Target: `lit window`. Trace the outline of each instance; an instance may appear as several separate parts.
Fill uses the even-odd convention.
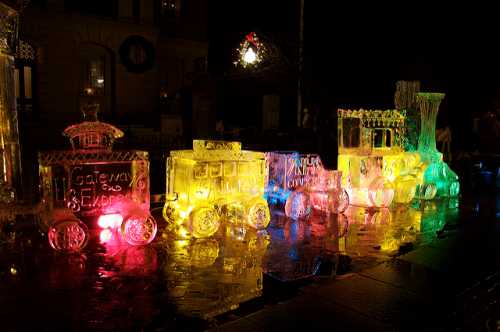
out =
[[[104,47],[95,44],[85,43],[80,45],[79,55],[80,77],[78,90],[79,92],[79,102],[80,106],[88,104],[99,104],[102,115],[113,111],[113,102],[112,98],[113,94],[113,63],[112,61],[113,53]]]
[[[21,40],[20,40],[16,50],[16,58],[14,78],[15,86],[15,94],[18,108],[21,113],[31,111],[33,107],[34,87],[34,79],[33,79],[36,55],[35,48],[26,42]]]
[[[161,7],[162,15],[165,16],[176,16],[177,13],[179,9],[178,7],[179,7],[176,0],[161,0]]]
[[[101,96],[105,94],[104,88],[105,86],[105,79],[104,75],[105,69],[105,60],[103,56],[83,62],[83,67],[82,77],[83,83],[83,89],[82,93],[85,95],[96,96]]]

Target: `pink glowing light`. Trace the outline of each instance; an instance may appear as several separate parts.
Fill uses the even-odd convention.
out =
[[[103,229],[112,231],[114,239],[117,239],[115,234],[119,234],[119,238],[132,245],[145,245],[150,243],[155,237],[157,230],[157,225],[155,220],[148,211],[143,209],[140,205],[132,201],[122,200],[106,208],[98,219],[97,223],[100,228]],[[108,244],[110,244],[112,240],[108,240]],[[120,213],[115,212],[120,210]]]
[[[100,233],[100,242],[104,244],[105,243],[109,242],[112,239],[113,235],[110,229],[103,229]]]
[[[117,213],[112,213],[114,214],[105,214],[100,216],[98,220],[98,226],[103,229],[113,228],[117,228],[120,227],[123,221],[123,217],[122,215]]]

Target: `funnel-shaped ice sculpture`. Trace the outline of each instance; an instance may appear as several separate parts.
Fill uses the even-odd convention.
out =
[[[442,155],[436,148],[436,121],[440,103],[444,99],[445,95],[444,93],[431,93],[421,92],[417,94],[417,100],[421,116],[421,126],[418,144],[418,151],[422,158],[422,160],[429,162],[438,161],[442,159]]]
[[[458,177],[443,160],[442,155],[436,148],[436,119],[440,104],[445,95],[444,93],[433,93],[421,92],[417,94],[417,100],[421,115],[421,122],[418,145],[418,153],[424,165],[422,177],[422,186],[417,189],[417,196],[422,197],[427,189],[432,186],[436,187],[436,197],[455,197],[459,195],[460,187]]]
[[[170,156],[167,160],[167,201],[164,207],[163,215],[175,233],[181,237],[188,236],[203,238],[211,236],[217,232],[221,223],[226,222],[244,225],[259,229],[266,228],[270,220],[270,214],[267,202],[263,197],[266,175],[265,155],[261,152],[257,152],[241,150],[241,143],[209,140],[193,140],[193,150],[171,151]]]
[[[88,236],[86,231],[77,229],[81,221],[90,229],[108,229],[121,233],[124,240],[132,245],[147,244],[154,239],[156,232],[156,223],[149,213],[150,194],[149,189],[149,161],[147,152],[134,150],[120,151],[112,151],[114,140],[123,137],[123,132],[114,126],[97,120],[98,105],[88,105],[82,108],[84,119],[82,123],[70,126],[63,132],[70,140],[73,150],[44,152],[39,153],[39,163],[41,198],[45,226],[49,228],[50,242],[55,249],[67,251],[79,250],[87,242],[82,239],[83,232]],[[107,223],[101,221],[110,219],[119,220],[119,222]],[[79,239],[71,239],[74,234]]]

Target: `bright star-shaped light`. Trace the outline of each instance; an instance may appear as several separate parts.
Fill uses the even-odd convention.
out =
[[[243,57],[243,61],[246,63],[250,64],[254,63],[257,59],[256,53],[254,52],[252,48],[249,47],[245,53]]]

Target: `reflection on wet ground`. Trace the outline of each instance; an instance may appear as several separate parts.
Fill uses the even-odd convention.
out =
[[[286,217],[280,210],[274,210],[268,231],[271,237],[271,242],[264,258],[263,264],[265,272],[272,277],[282,281],[293,281],[310,277],[319,273],[334,275],[336,263],[338,259],[340,239],[346,235],[347,226],[347,218],[342,215],[328,215],[314,213],[306,219],[293,220]],[[322,271],[326,265],[329,272]]]
[[[417,202],[410,206],[400,205],[390,209],[371,210],[350,206],[346,213],[349,226],[342,248],[355,262],[354,269],[359,270],[371,261],[408,252],[416,246],[427,244],[434,240],[447,224],[454,224],[457,220],[459,215],[458,202],[455,198],[451,200],[429,201]]]
[[[359,271],[395,255],[407,252],[416,246],[428,243],[435,239],[447,224],[453,224],[458,218],[458,199],[420,202],[410,206],[400,205],[390,209],[373,209],[351,206],[342,214],[337,215],[313,214],[306,219],[294,220],[286,217],[278,210],[273,211],[271,223],[268,231],[271,235],[271,243],[264,260],[264,269],[269,275],[282,281],[296,280],[313,276],[331,276],[348,271]]]
[[[60,255],[49,247],[46,238],[35,229],[33,220],[26,218],[16,223],[24,226],[4,237],[0,249],[0,317],[4,323],[2,330],[32,330],[35,325],[44,330],[72,329],[113,330],[131,330],[160,328],[187,330],[208,328],[222,315],[237,308],[243,303],[262,297],[263,293],[273,293],[275,282],[286,282],[308,279],[317,280],[309,277],[333,278],[344,273],[361,271],[430,243],[456,227],[464,211],[467,216],[481,216],[480,206],[473,201],[472,208],[464,210],[456,200],[443,200],[379,210],[351,207],[342,215],[312,214],[308,219],[290,220],[278,209],[273,210],[271,223],[267,231],[258,232],[230,227],[222,228],[215,237],[207,239],[178,239],[161,227],[154,243],[144,247],[131,247],[118,242],[111,236],[94,235],[85,252],[77,255]],[[155,215],[161,224],[161,216]]]
[[[169,296],[178,313],[187,316],[208,319],[231,310],[238,308],[239,304],[262,295],[263,280],[262,267],[262,257],[268,244],[268,236],[266,232],[246,232],[244,240],[227,237],[210,239],[182,240],[167,241],[168,262],[163,268]]]

